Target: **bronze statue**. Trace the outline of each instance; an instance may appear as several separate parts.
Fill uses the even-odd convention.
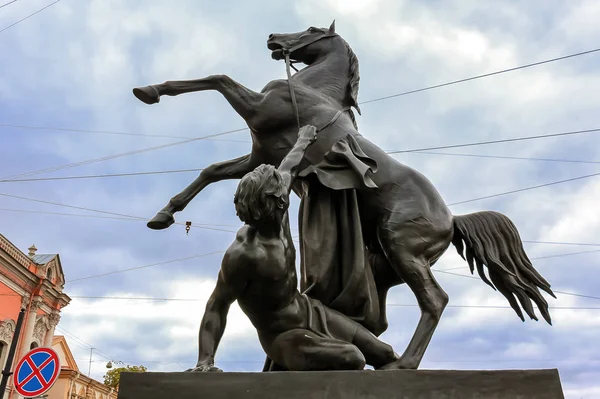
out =
[[[472,273],[476,265],[480,278],[504,295],[520,318],[524,319],[519,303],[530,318],[537,320],[531,301],[536,303],[545,320],[551,324],[548,305],[539,288],[554,296],[549,284],[533,267],[524,250],[517,229],[506,216],[495,212],[482,212],[454,217],[435,188],[425,176],[391,157],[359,133],[351,106],[360,112],[357,100],[359,81],[358,58],[332,25],[327,29],[311,27],[304,32],[270,35],[266,44],[275,60],[286,60],[287,66],[301,62],[307,66],[286,80],[275,80],[268,83],[260,93],[252,91],[223,74],[189,81],[172,81],[134,89],[135,96],[147,104],[157,103],[162,95],[174,95],[205,90],[218,90],[249,126],[253,142],[251,154],[211,165],[202,171],[198,178],[172,199],[147,225],[153,229],[164,229],[174,222],[173,214],[182,210],[206,185],[226,179],[239,179],[262,164],[279,165],[295,144],[299,126],[317,125],[317,141],[308,148],[292,189],[301,197],[300,213],[301,291],[360,323],[377,336],[387,329],[385,303],[388,289],[405,282],[415,295],[421,311],[421,316],[412,339],[401,357],[390,367],[414,369],[418,367],[448,301],[448,296],[436,281],[430,269],[453,242],[462,257],[464,252]],[[483,265],[488,267],[489,280],[484,273]]]
[[[299,130],[298,141],[281,163],[278,169],[271,165],[262,165],[244,176],[240,182],[234,198],[236,213],[245,224],[238,232],[236,238],[225,253],[216,286],[207,304],[199,331],[199,357],[196,367],[188,371],[221,371],[214,366],[215,353],[224,331],[229,307],[235,300],[257,329],[260,342],[267,355],[281,368],[292,371],[363,370],[366,363],[378,369],[396,361],[398,357],[390,346],[382,342],[363,326],[340,313],[323,306],[320,301],[301,294],[298,290],[295,262],[295,253],[288,218],[289,192],[307,147],[316,140],[316,127],[306,126]]]

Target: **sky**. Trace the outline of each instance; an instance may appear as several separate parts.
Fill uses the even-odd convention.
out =
[[[360,102],[597,48],[599,2],[593,1],[502,2],[490,4],[469,0],[459,2],[386,0],[207,1],[63,0],[9,29],[1,30],[49,4],[51,0],[27,0],[0,7],[0,180],[31,172],[21,180],[196,169],[249,152],[248,130],[118,157],[111,156],[246,127],[220,93],[204,92],[165,98],[150,107],[134,98],[131,88],[166,81],[226,74],[257,92],[270,80],[285,78],[285,64],[272,60],[265,43],[269,34],[301,31],[311,26],[328,27],[335,18],[337,31],[350,45],[360,60]],[[59,253],[66,278],[65,292],[74,299],[63,311],[57,334],[65,334],[81,369],[101,380],[108,361],[147,366],[152,371],[181,371],[195,365],[198,327],[219,268],[222,254],[240,226],[232,203],[237,181],[220,182],[207,187],[177,218],[178,224],[160,232],[148,229],[144,223],[197,176],[197,171],[173,173],[0,182],[0,232],[24,252],[34,243],[40,253]],[[434,268],[434,275],[451,299],[421,365],[422,369],[515,369],[558,368],[567,399],[600,397],[600,302],[597,252],[600,248],[599,176],[520,191],[525,188],[599,173],[600,153],[599,132],[392,155],[430,178],[447,203],[470,201],[449,207],[455,215],[487,210],[503,212],[516,224],[534,265],[559,293],[550,301],[553,326],[530,320],[521,323],[502,295],[470,276],[468,266],[451,246]],[[387,151],[426,148],[600,128],[597,116],[597,94],[600,89],[600,56],[600,52],[362,105],[362,116],[357,116],[360,133]],[[215,363],[226,371],[260,371],[264,358],[253,326],[234,304]],[[389,291],[389,329],[381,337],[400,353],[405,350],[420,315],[414,296],[404,284]],[[294,197],[290,211],[292,228],[297,229],[298,199]],[[186,236],[184,221],[192,221],[192,228]]]

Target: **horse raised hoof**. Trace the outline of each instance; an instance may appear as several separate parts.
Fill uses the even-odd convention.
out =
[[[161,230],[167,228],[175,222],[174,218],[172,213],[165,211],[160,211],[147,223],[147,227],[154,230]]]
[[[134,88],[133,93],[139,100],[147,104],[154,104],[159,102],[160,98],[159,93],[157,89],[150,85],[150,86]]]

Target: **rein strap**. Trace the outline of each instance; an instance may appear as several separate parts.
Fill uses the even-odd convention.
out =
[[[298,127],[300,130],[300,119],[298,106],[291,74],[290,68],[294,68],[298,73],[298,71],[293,65],[293,61],[290,60],[291,53],[299,49],[307,46],[315,42],[325,38],[336,36],[336,34],[326,34],[306,43],[299,44],[289,49],[282,49],[285,58],[287,78],[288,78],[288,85],[292,102],[293,109],[295,114]],[[335,123],[341,114],[351,109],[352,108],[348,106],[339,110],[329,122],[320,128],[317,129],[317,133],[321,131]]]
[[[292,102],[293,107],[295,114],[297,122],[298,128],[299,130],[301,128],[300,124],[300,120],[298,107],[294,89],[292,79],[290,68],[291,64],[290,59],[290,51],[284,50],[287,78],[288,76],[288,85]]]

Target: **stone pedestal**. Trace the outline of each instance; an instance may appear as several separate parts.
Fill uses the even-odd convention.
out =
[[[260,399],[274,398],[279,399],[374,399],[382,398],[419,399],[564,399],[558,370],[545,370],[454,371],[440,370],[361,371],[332,372],[204,373],[122,373],[118,399]]]

